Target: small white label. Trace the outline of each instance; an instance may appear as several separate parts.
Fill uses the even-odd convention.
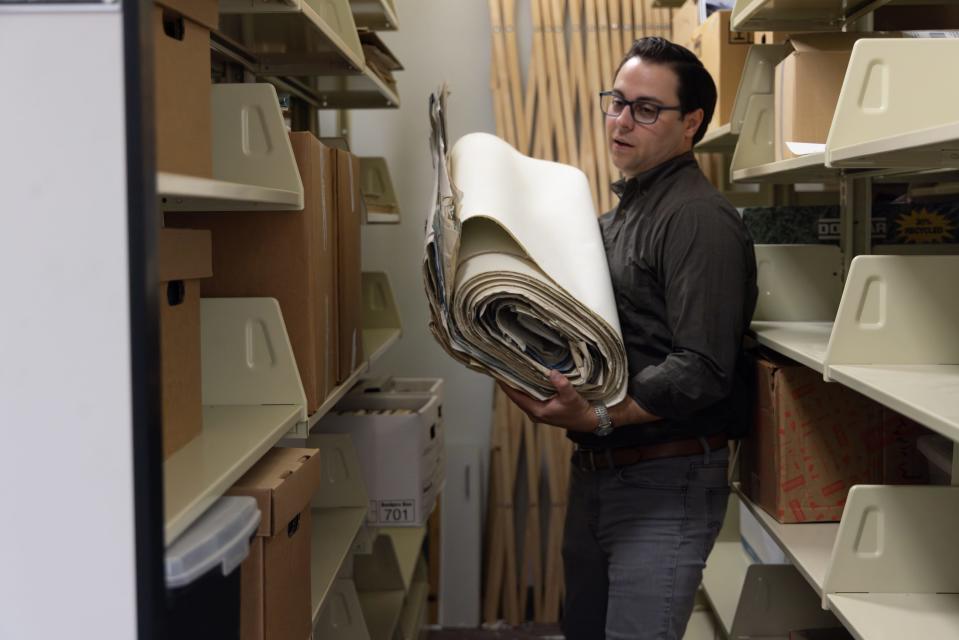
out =
[[[388,525],[396,523],[411,523],[415,521],[415,501],[411,499],[403,500],[380,500],[377,504],[377,520],[380,525]]]

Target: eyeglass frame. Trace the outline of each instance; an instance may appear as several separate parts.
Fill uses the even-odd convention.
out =
[[[682,105],[670,106],[664,106],[651,101],[647,99],[626,100],[623,96],[614,90],[599,91],[599,97],[602,104],[603,97],[609,97],[617,99],[629,108],[630,115],[634,123],[644,125],[651,125],[656,123],[662,111],[676,111],[683,112]],[[646,122],[638,120],[633,106],[640,103],[645,104],[656,108],[656,114],[652,121]],[[621,114],[612,114],[603,110],[601,104],[601,112],[608,117],[619,117]]]

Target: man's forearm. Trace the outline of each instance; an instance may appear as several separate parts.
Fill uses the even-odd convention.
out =
[[[631,397],[627,396],[623,401],[607,409],[614,427],[646,423],[660,420],[660,417],[652,414],[644,409]]]

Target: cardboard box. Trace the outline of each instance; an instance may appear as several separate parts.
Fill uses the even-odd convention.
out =
[[[695,31],[692,37],[692,49],[714,80],[717,90],[717,100],[715,112],[709,125],[710,129],[729,123],[748,51],[753,41],[752,33],[730,31],[731,11],[716,11],[701,25]]]
[[[426,522],[433,508],[439,487],[445,479],[445,471],[438,473],[436,469],[446,461],[442,445],[442,422],[438,414],[439,399],[432,395],[373,395],[367,396],[350,395],[344,398],[332,412],[319,421],[314,431],[325,433],[347,433],[351,435],[370,500],[369,522],[386,526],[419,526]]]
[[[336,291],[338,350],[337,382],[343,382],[352,374],[363,360],[361,290],[361,251],[360,230],[362,211],[359,177],[359,159],[345,151],[335,149],[336,161]]]
[[[699,26],[699,13],[698,2],[695,0],[687,0],[679,9],[674,11],[672,17],[672,41],[677,44],[692,50],[693,48],[693,36]]]
[[[754,44],[783,44],[789,37],[789,32],[771,31],[764,31],[762,32],[754,32]]]
[[[855,484],[877,484],[882,478],[881,436],[877,435],[881,422],[881,406],[841,385],[824,383],[821,374],[795,363],[760,359],[757,363],[757,411],[753,434],[744,443],[742,482],[747,495],[780,522],[790,523],[840,520],[849,489]]]
[[[203,26],[212,31],[218,29],[219,15],[219,9],[218,0],[154,0],[154,4],[162,6],[187,18],[198,24]]]
[[[336,383],[337,363],[335,270],[334,153],[308,132],[289,134],[304,188],[304,207],[303,211],[204,213],[185,214],[166,212],[168,226],[208,229],[212,231],[214,270],[214,277],[203,282],[202,293],[204,297],[274,297],[279,302],[307,399],[307,412],[314,413]]]
[[[211,82],[210,29],[175,11],[159,6],[153,6],[155,125],[157,169],[161,171],[204,177],[212,177]]]
[[[820,151],[824,148],[840,93],[854,42],[858,38],[857,34],[808,34],[790,39],[793,52],[776,66],[774,80],[774,104],[775,156],[778,161]]]
[[[263,514],[250,554],[241,567],[241,640],[300,640],[309,637],[312,625],[311,582],[311,498],[320,486],[321,478],[319,449],[273,448],[228,491],[227,495],[253,496]]]
[[[160,324],[161,392],[163,443],[164,460],[198,436],[202,429],[202,392],[200,328],[200,278],[211,277],[211,241],[209,232],[184,230],[160,229],[158,240],[159,274],[160,285],[158,293]]]

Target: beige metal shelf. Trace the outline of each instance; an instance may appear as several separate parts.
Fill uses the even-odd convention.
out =
[[[161,209],[172,211],[212,211],[303,210],[303,187],[284,122],[275,88],[267,83],[243,83],[239,84],[215,84],[211,88],[212,133],[212,179],[161,172],[157,174],[157,188]]]
[[[400,626],[402,640],[417,640],[420,631],[423,627],[429,590],[429,582],[417,581],[412,586],[407,596],[401,615]]]
[[[842,384],[926,426],[955,441],[959,441],[959,365],[834,365],[829,367],[829,376],[831,380]]]
[[[364,64],[359,75],[329,75],[317,74],[309,79],[309,84],[317,96],[322,108],[337,109],[347,109],[396,108],[400,106],[399,94]]]
[[[398,20],[393,0],[350,0],[356,27],[369,29],[373,31],[390,31],[398,29]]]
[[[754,503],[743,493],[739,484],[735,482],[733,489],[740,499],[742,505],[749,510],[783,550],[791,561],[818,595],[823,595],[825,578],[839,529],[839,523],[818,523],[784,524],[779,523],[763,509]]]
[[[731,634],[735,616],[749,566],[754,563],[744,550],[741,538],[739,524],[739,511],[741,507],[737,495],[731,495],[729,501],[723,525],[714,547],[708,558],[703,574],[702,584],[703,590],[727,637]]]
[[[354,540],[366,517],[366,509],[362,507],[334,507],[330,508],[313,508],[312,515],[311,592],[313,623],[316,624],[329,591],[352,547]]]
[[[280,406],[249,406],[203,407],[203,430],[200,435],[164,462],[165,541],[168,546],[200,515],[277,442],[298,421],[299,407],[278,405]]]
[[[698,153],[731,152],[735,147],[738,135],[731,133],[731,126],[728,122],[727,124],[709,131],[697,145],[693,150]]]
[[[298,422],[305,420],[305,397],[278,303],[272,298],[225,298],[221,299],[201,299],[201,340],[203,423],[201,434],[164,462],[165,540],[168,545]],[[247,331],[253,325],[257,330]]]
[[[952,82],[928,82],[928,71],[939,67],[946,61],[959,59],[959,38],[923,38],[869,39],[859,40],[854,46],[827,142],[826,161],[830,166],[860,168],[959,168],[959,117],[954,107],[959,100],[959,86]]]
[[[404,588],[408,590],[413,582],[418,560],[421,556],[422,546],[426,532],[426,526],[419,526],[415,527],[380,527],[375,530],[391,539],[398,564]]]
[[[733,178],[734,182],[753,183],[788,184],[803,183],[829,182],[839,180],[839,170],[824,166],[824,153],[815,153],[795,158],[770,162],[748,168],[734,169]]]
[[[858,2],[850,2],[846,0],[737,0],[731,19],[731,28],[737,31],[782,31],[797,32],[820,31],[840,31],[846,23],[890,3],[892,0],[862,0]]]
[[[833,324],[825,322],[778,322],[758,321],[752,323],[750,327],[759,343],[800,363],[823,374],[825,367],[825,356]]]
[[[397,628],[405,597],[404,591],[400,590],[392,591],[359,591],[358,595],[371,640],[391,640]]]
[[[829,607],[858,640],[897,640],[905,638],[959,638],[959,594],[868,593],[864,594],[830,594],[827,598]]]

